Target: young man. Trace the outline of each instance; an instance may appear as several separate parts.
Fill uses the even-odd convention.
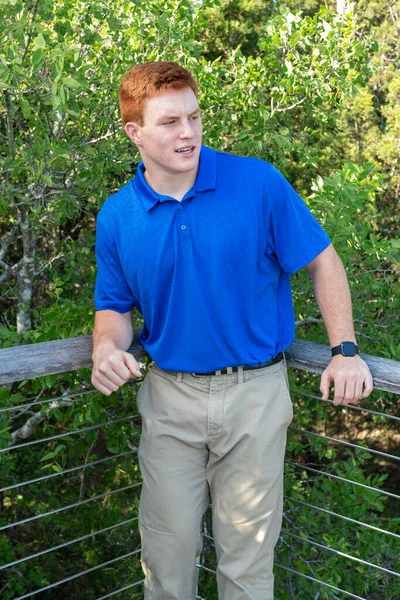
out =
[[[106,201],[98,216],[97,247],[96,317],[93,338],[93,385],[106,396],[140,373],[139,365],[127,351],[132,339],[131,311],[135,306],[144,316],[143,345],[155,362],[140,389],[137,402],[144,421],[139,456],[143,482],[139,513],[146,600],[193,600],[196,586],[196,558],[201,550],[200,521],[211,497],[215,543],[218,561],[217,576],[220,600],[273,600],[273,552],[281,527],[283,463],[287,428],[293,416],[283,352],[294,340],[294,321],[289,276],[304,266],[310,273],[334,355],[321,380],[322,398],[328,399],[330,382],[334,382],[334,404],[347,404],[369,395],[373,382],[367,366],[358,355],[352,321],[350,294],[344,269],[326,234],[282,175],[266,162],[213,151],[201,145],[202,129],[196,82],[188,71],[174,62],[151,62],[132,67],[119,88],[120,105],[126,133],[139,150],[142,159],[134,179]]]

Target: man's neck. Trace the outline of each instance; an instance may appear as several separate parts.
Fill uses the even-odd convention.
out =
[[[181,201],[184,196],[192,187],[196,179],[197,173],[196,171],[191,171],[187,173],[180,173],[176,175],[166,174],[161,175],[152,173],[147,170],[144,171],[144,176],[147,182],[152,189],[159,194],[172,197],[179,201]]]

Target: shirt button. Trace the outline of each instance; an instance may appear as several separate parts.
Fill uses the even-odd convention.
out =
[[[186,230],[186,225],[181,225],[181,230]]]
[[[178,210],[179,208],[181,210],[183,207],[180,203],[178,206]]]

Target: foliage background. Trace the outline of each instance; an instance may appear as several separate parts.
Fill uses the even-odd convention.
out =
[[[133,176],[139,157],[124,135],[119,119],[117,89],[122,75],[135,61],[177,59],[193,71],[200,84],[205,144],[230,152],[256,156],[275,163],[302,195],[332,239],[346,267],[352,291],[357,333],[363,352],[399,360],[399,279],[400,107],[400,2],[359,0],[353,7],[342,3],[251,0],[154,0],[122,2],[63,0],[0,0],[0,117],[1,188],[0,199],[0,348],[85,334],[92,330],[93,308],[95,215],[103,200]],[[90,392],[89,373],[83,371],[6,386],[0,390],[0,406],[12,408],[0,414],[0,448],[15,444],[18,438],[32,441],[63,433],[63,438],[0,454],[1,482],[5,487],[53,472],[54,478],[0,493],[0,526],[139,482],[140,478],[134,457],[140,423],[134,410],[135,383],[108,398]],[[294,534],[393,570],[398,569],[395,538],[367,530],[299,505],[298,499],[395,532],[398,522],[394,502],[376,492],[321,477],[287,464],[285,523],[277,554],[277,563],[370,599],[399,597],[400,589],[394,578],[295,538]],[[8,563],[80,536],[89,536],[80,542],[0,571],[0,593],[9,600],[118,557],[119,561],[34,596],[38,598],[77,598],[94,599],[140,579],[139,557],[122,557],[140,546],[134,521],[98,536],[88,534],[137,515],[137,489],[133,487],[79,507],[6,530],[0,538],[0,562]],[[295,426],[398,454],[398,434],[387,419],[337,408],[300,395],[305,390],[318,396],[318,380],[310,375],[292,373]],[[362,450],[355,453],[291,430],[287,453],[292,462],[319,467],[362,483],[394,490],[398,481],[391,463]],[[299,337],[326,344],[326,337],[306,273],[300,272],[292,279]],[[344,598],[306,579],[277,569],[277,598]],[[373,408],[395,414],[397,399],[392,395],[374,393]],[[204,597],[215,598],[215,580],[202,572],[201,591]],[[59,471],[103,458],[109,462],[57,476]],[[22,428],[39,407],[41,422],[22,434]],[[205,547],[204,564],[213,567],[213,549]],[[122,598],[141,597],[134,588],[118,594]],[[54,404],[40,404],[40,400],[59,397]],[[78,430],[101,423],[107,425],[88,431]],[[120,452],[131,452],[118,460],[110,460]],[[130,418],[115,425],[112,420]]]

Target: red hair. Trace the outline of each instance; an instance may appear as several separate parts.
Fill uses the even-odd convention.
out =
[[[170,89],[179,90],[179,89],[190,88],[197,97],[198,85],[191,73],[179,64],[172,61],[151,61],[133,66],[126,74],[119,87],[119,100],[122,119],[124,125],[129,122],[136,122],[143,125],[143,114],[146,100],[158,94]]]

